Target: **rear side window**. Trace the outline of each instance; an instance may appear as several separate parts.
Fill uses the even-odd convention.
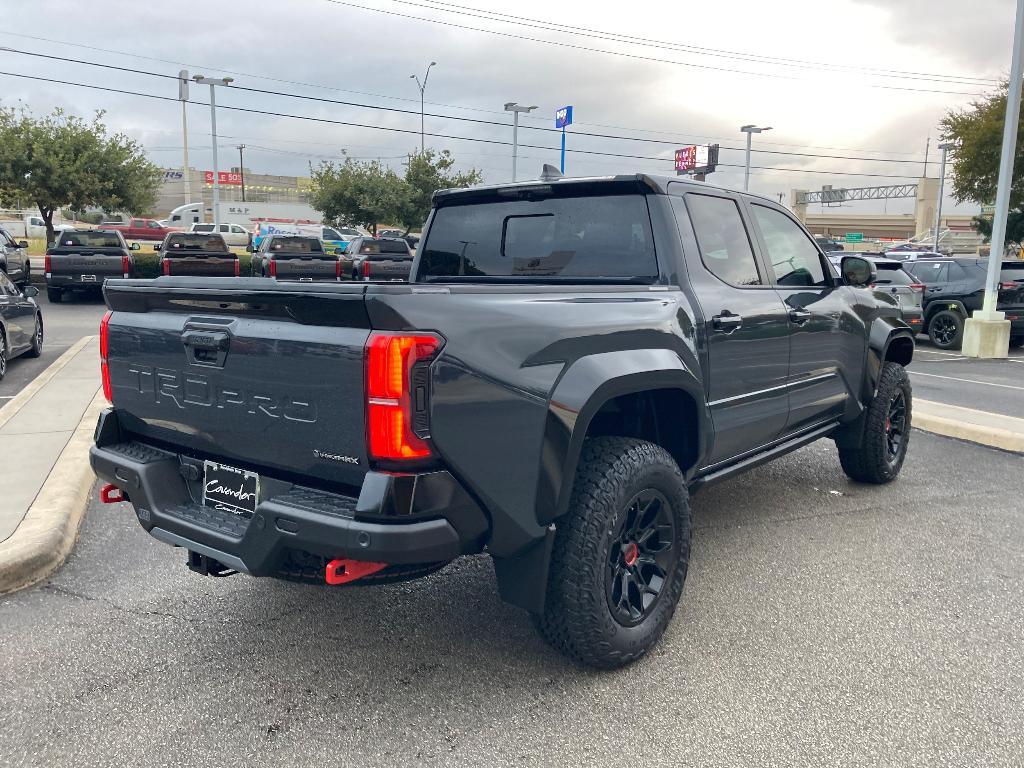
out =
[[[948,281],[948,270],[949,264],[944,262],[922,262],[918,261],[909,263],[908,268],[921,283],[928,284],[942,283]]]
[[[751,207],[765,243],[768,259],[771,264],[778,285],[789,287],[809,287],[826,285],[825,274],[817,247],[798,225],[786,215],[776,210],[754,203]]]
[[[399,257],[411,257],[408,246],[404,241],[388,240],[364,240],[359,249],[359,254],[384,254],[393,255]]]
[[[546,278],[595,278],[652,281],[658,276],[658,270],[646,199],[643,194],[624,194],[557,196],[442,206],[436,210],[422,253],[419,269],[420,278],[451,278],[510,277],[542,280]]]
[[[120,239],[116,233],[97,231],[67,231],[60,235],[59,242],[60,246],[69,247],[112,248],[119,248],[123,247]]]
[[[284,238],[274,238],[269,249],[276,253],[322,253],[323,251],[320,241],[315,238],[293,237],[288,237]]]
[[[228,252],[228,248],[223,238],[218,234],[182,233],[169,235],[165,245],[165,250],[169,252],[184,251]]]
[[[876,284],[881,285],[910,285],[916,283],[915,279],[898,265],[890,264],[876,264],[877,272],[877,277]]]
[[[698,194],[687,194],[686,204],[695,233],[703,264],[710,272],[723,281],[734,286],[754,286],[762,283],[758,272],[751,245],[736,202],[730,199]],[[673,197],[673,204],[678,206],[681,199]]]

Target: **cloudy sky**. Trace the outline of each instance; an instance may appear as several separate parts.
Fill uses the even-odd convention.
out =
[[[566,172],[576,175],[642,171],[672,173],[672,151],[685,143],[721,143],[723,166],[710,180],[729,186],[742,186],[742,123],[774,127],[756,138],[751,189],[767,195],[788,194],[791,188],[851,187],[901,183],[921,176],[927,138],[933,141],[927,172],[937,176],[937,122],[946,110],[964,106],[1008,73],[1013,19],[1013,0],[776,0],[733,0],[723,3],[621,3],[461,0],[457,3],[432,0],[179,0],[147,6],[120,0],[5,0],[0,45],[22,52],[0,51],[0,101],[23,102],[39,114],[58,106],[83,116],[102,108],[109,126],[141,140],[153,160],[163,167],[181,167],[181,116],[174,76],[178,70],[235,78],[235,88],[218,92],[218,105],[289,115],[279,116],[228,109],[218,110],[222,166],[237,162],[236,144],[246,143],[246,167],[258,172],[305,174],[309,164],[340,156],[341,149],[358,158],[379,158],[400,170],[401,159],[419,146],[419,91],[410,76],[436,60],[426,91],[426,143],[453,151],[461,167],[477,167],[494,183],[511,178],[510,118],[501,108],[508,100],[539,107],[520,129],[520,175],[535,176],[544,161],[557,164],[559,137],[552,129],[554,110],[568,103],[575,107]],[[197,103],[188,106],[192,166],[210,169],[209,108]],[[142,71],[130,72],[32,56],[28,52]],[[889,201],[888,212],[912,211],[912,201]],[[882,202],[851,206],[855,212],[882,211]],[[193,86],[191,99],[205,103],[208,89]],[[69,82],[129,91],[136,95],[78,87]]]

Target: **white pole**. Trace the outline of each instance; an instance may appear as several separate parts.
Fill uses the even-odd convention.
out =
[[[749,191],[749,183],[751,159],[751,152],[752,132],[747,130],[746,135],[745,171],[744,180],[744,191]]]
[[[211,123],[212,143],[213,179],[213,214],[215,231],[219,231],[220,217],[220,211],[217,146],[218,141],[217,137],[216,118],[215,87],[211,82],[210,88]]]
[[[183,99],[182,104],[183,147],[183,169],[184,191],[184,202],[187,204],[191,203],[190,177],[188,151],[188,139],[187,120],[186,103]]]
[[[1011,69],[1009,81],[996,200],[990,244],[990,250],[984,302],[981,314],[985,320],[1003,320],[1003,314],[996,311],[999,278],[1004,247],[1005,230],[1008,213],[1009,197],[1016,145],[1021,99],[1022,74],[1022,36],[1024,32],[1024,0],[1017,0]]]
[[[933,239],[934,238],[933,251],[939,252],[940,228],[941,216],[944,188],[945,171],[948,145],[942,143],[941,147],[939,183]]]
[[[512,179],[513,183],[517,181],[517,147],[518,111],[513,111],[514,118],[513,133],[513,143],[512,166]]]

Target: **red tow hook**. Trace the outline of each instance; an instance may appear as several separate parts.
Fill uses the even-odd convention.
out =
[[[128,497],[123,490],[112,484],[107,483],[100,490],[100,498],[101,502],[108,504],[128,501]]]
[[[375,573],[387,567],[386,563],[369,562],[346,559],[335,559],[328,563],[325,570],[325,580],[328,585],[340,585],[352,582]]]

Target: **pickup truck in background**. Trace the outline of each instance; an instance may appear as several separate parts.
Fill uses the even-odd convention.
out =
[[[123,279],[132,277],[135,271],[135,262],[133,252],[140,248],[137,243],[127,244],[120,232],[95,229],[75,229],[62,231],[56,242],[44,254],[44,272],[49,303],[59,303],[66,292],[98,292],[108,279]]]
[[[367,237],[359,237],[350,242],[342,252],[340,274],[352,280],[384,280],[407,281],[413,264],[413,254],[406,240],[401,238]]]
[[[337,282],[341,277],[339,256],[325,250],[321,241],[317,237],[275,234],[264,237],[251,262],[251,275],[258,277],[266,277],[307,282],[320,281]]]
[[[158,220],[137,218],[131,218],[124,221],[109,221],[100,223],[100,228],[107,230],[120,232],[126,240],[157,240],[162,241],[169,234],[180,230],[164,226]]]
[[[863,257],[844,258],[837,278],[814,240],[788,210],[769,199],[674,178],[634,175],[589,179],[563,179],[438,192],[409,282],[343,282],[333,285],[264,280],[208,281],[175,278],[111,283],[104,289],[109,310],[100,325],[103,388],[112,405],[100,417],[90,458],[107,500],[130,499],[141,526],[160,541],[183,548],[190,569],[210,576],[239,572],[330,585],[379,583],[422,576],[463,555],[485,552],[492,558],[502,599],[530,611],[544,638],[573,658],[596,667],[618,667],[646,653],[665,631],[682,593],[690,552],[690,493],[822,438],[834,439],[844,472],[858,482],[886,484],[899,475],[910,439],[912,334],[892,301],[873,296],[874,267]],[[817,490],[806,488],[808,509],[819,506]]]
[[[39,239],[47,237],[45,222],[41,216],[29,215],[16,219],[0,220],[0,228],[6,231],[13,239]],[[62,224],[54,223],[53,227],[55,232],[60,232],[75,227],[70,224]]]
[[[231,251],[220,234],[204,234],[176,232],[168,235],[161,244],[154,245],[154,249],[160,254],[160,275],[215,277],[237,277],[240,273],[240,261],[237,254]]]

